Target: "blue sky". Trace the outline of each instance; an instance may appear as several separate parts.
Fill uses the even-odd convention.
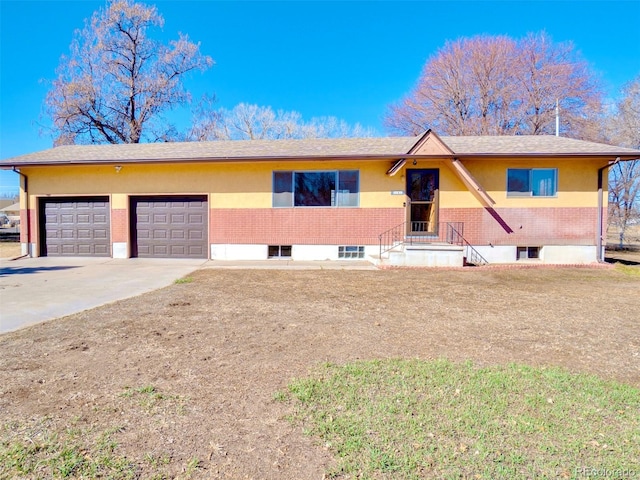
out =
[[[428,1],[238,1],[160,0],[154,3],[166,21],[160,38],[167,40],[182,32],[201,43],[201,51],[215,59],[216,65],[205,73],[192,75],[185,84],[196,99],[204,93],[216,94],[219,107],[231,108],[240,102],[253,103],[278,109],[299,111],[305,119],[331,115],[385,133],[381,123],[387,105],[409,91],[417,79],[423,65],[446,41],[479,34],[506,35],[516,38],[544,30],[557,42],[571,41],[602,79],[611,98],[615,98],[621,86],[640,74],[640,0],[610,1],[466,1],[450,0]],[[61,55],[68,52],[74,29],[82,27],[84,19],[106,3],[102,1],[64,1],[0,0],[0,158],[6,158],[52,147],[51,137],[40,132],[47,121],[41,115],[48,80],[53,79]],[[17,189],[17,175],[0,170],[0,194]],[[172,114],[176,124],[185,126],[189,119],[188,111]]]

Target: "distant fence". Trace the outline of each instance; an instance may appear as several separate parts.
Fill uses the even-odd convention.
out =
[[[0,228],[0,242],[19,242],[20,236],[19,228],[13,227],[15,228]]]

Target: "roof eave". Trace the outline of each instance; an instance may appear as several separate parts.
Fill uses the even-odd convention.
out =
[[[0,168],[9,168],[25,166],[34,166],[63,165],[67,166],[78,165],[105,165],[128,164],[153,164],[176,163],[201,163],[208,162],[225,163],[248,162],[305,161],[329,161],[352,160],[356,159],[365,160],[377,160],[398,159],[404,156],[404,154],[384,154],[380,155],[317,155],[275,156],[263,156],[255,157],[251,156],[231,157],[200,157],[178,158],[168,158],[160,159],[156,158],[140,159],[116,159],[50,160],[25,161],[12,163],[0,164]]]
[[[635,153],[623,152],[588,152],[580,153],[572,152],[560,153],[545,152],[541,153],[456,153],[453,157],[469,159],[480,158],[484,159],[489,158],[583,158],[587,157],[592,158],[615,158],[620,157],[621,160],[631,160],[640,159],[640,152]]]
[[[225,163],[248,162],[299,161],[325,161],[358,160],[372,161],[405,159],[428,160],[452,159],[454,158],[471,160],[476,159],[509,158],[583,158],[604,159],[619,158],[624,161],[640,159],[640,153],[618,152],[568,153],[548,153],[463,153],[441,154],[378,154],[326,155],[266,156],[255,157],[251,156],[233,157],[201,157],[156,159],[158,158],[140,159],[114,159],[56,160],[44,160],[26,161],[0,164],[0,169],[9,169],[30,166],[114,165],[119,164],[153,164],[176,163],[193,163],[214,162]]]

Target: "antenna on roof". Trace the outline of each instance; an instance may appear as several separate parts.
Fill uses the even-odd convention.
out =
[[[558,136],[559,136],[559,125],[560,121],[559,112],[559,99],[557,99],[556,102],[556,131],[555,135]]]

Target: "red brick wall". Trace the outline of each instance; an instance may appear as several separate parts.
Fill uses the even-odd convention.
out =
[[[36,209],[31,209],[27,210],[22,208],[20,211],[20,243],[39,243],[38,234],[39,234],[38,230],[36,214]],[[27,231],[27,224],[29,227],[29,231]]]
[[[34,222],[34,210],[20,209],[20,243],[26,243],[29,241],[28,237],[27,228],[29,226],[29,222],[31,222],[31,232],[34,232],[33,228]],[[33,239],[30,241],[33,242]]]
[[[111,242],[128,242],[128,224],[127,209],[111,209]]]
[[[210,243],[304,244],[376,244],[380,233],[405,221],[405,208],[381,208],[373,209],[351,208],[284,208],[280,209],[211,209]],[[473,245],[559,245],[595,245],[597,238],[597,208],[520,208],[498,209],[493,216],[486,208],[440,208],[439,222],[464,222],[464,236]],[[128,218],[126,209],[112,209],[111,216],[112,242],[128,242]],[[37,242],[38,229],[36,223],[35,209],[30,209],[27,222],[27,210],[20,211],[21,225],[25,226],[30,222],[31,242]],[[26,228],[21,228],[20,241],[24,243],[28,241]]]
[[[379,234],[405,221],[405,208],[284,208],[262,209],[215,209],[211,210],[210,233],[210,242],[214,244],[265,244],[286,245],[293,244],[366,245],[377,244]]]
[[[488,209],[478,208],[456,208],[452,209],[440,208],[440,222],[464,222],[464,236],[472,245],[486,245],[490,243],[494,245],[596,245],[597,235],[597,208],[518,208],[498,209],[492,212]]]
[[[404,208],[276,208],[270,209],[211,209],[210,242],[216,244],[347,244],[352,245],[377,244],[379,234],[404,222],[406,213]],[[439,222],[464,222],[464,237],[473,245],[578,245],[595,245],[597,237],[597,208],[511,208],[492,211],[482,208],[439,208]],[[114,228],[114,241],[117,241]]]

